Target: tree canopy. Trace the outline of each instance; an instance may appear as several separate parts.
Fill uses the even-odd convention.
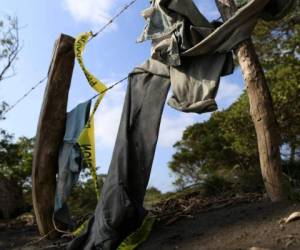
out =
[[[168,165],[178,179],[174,182],[179,188],[205,180],[209,174],[220,172],[224,175],[224,171],[231,171],[238,169],[249,172],[257,172],[259,168],[259,163],[256,136],[249,110],[249,101],[245,91],[234,104],[225,110],[213,113],[208,121],[190,126],[184,131],[182,139],[174,145],[176,151]],[[281,134],[281,152],[286,174],[291,178],[300,178],[299,171],[294,165],[299,163],[300,133],[300,55],[299,51],[300,41],[300,10],[298,2],[293,11],[285,18],[276,22],[258,22],[253,38],[261,63],[264,68],[273,99],[274,107]]]

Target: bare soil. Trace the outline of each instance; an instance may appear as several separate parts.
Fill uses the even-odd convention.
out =
[[[287,217],[292,213],[300,210],[300,203],[281,203],[275,204],[262,199],[243,203],[235,203],[229,206],[221,206],[194,214],[188,214],[177,219],[175,215],[167,220],[162,221],[156,225],[147,242],[140,246],[138,250],[203,250],[246,250],[251,248],[277,250],[285,249],[294,250],[300,250],[300,221],[295,221],[288,224],[280,224],[279,222],[282,218]],[[2,222],[0,225],[0,250],[13,250],[64,249],[67,241],[65,238],[55,242],[42,239],[38,235],[36,227],[27,222],[27,225],[16,225],[6,222],[6,225]]]
[[[146,243],[139,250],[194,250],[247,250],[255,247],[264,249],[277,250],[287,249],[292,250],[300,250],[300,221],[295,221],[285,225],[278,223],[282,218],[287,217],[292,213],[296,211],[300,211],[300,203],[295,203],[276,204],[261,200],[248,204],[242,204],[232,207],[228,207],[198,214],[186,219],[182,219],[169,226],[160,226],[155,229]]]

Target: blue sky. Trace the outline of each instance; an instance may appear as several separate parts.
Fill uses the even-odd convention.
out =
[[[11,104],[47,74],[55,39],[62,33],[74,36],[82,32],[99,29],[108,19],[120,10],[128,0],[56,0],[49,1],[33,0],[11,0],[2,2],[0,16],[11,15],[17,16],[21,26],[25,26],[20,32],[20,36],[23,43],[23,47],[16,65],[16,76],[2,82],[0,86],[0,100],[4,100]],[[135,41],[144,28],[144,21],[140,14],[142,10],[148,7],[148,0],[139,0],[118,19],[115,24],[101,34],[88,45],[84,56],[86,65],[89,70],[108,85],[124,77],[136,66],[142,63],[150,56],[150,43],[138,44]],[[174,189],[172,182],[174,178],[169,171],[167,165],[174,153],[173,144],[181,138],[182,133],[186,126],[209,118],[209,114],[200,115],[180,113],[166,106],[164,112],[161,125],[160,134],[149,186],[154,186],[163,191],[170,191]],[[97,113],[95,122],[96,134],[97,163],[100,167],[101,172],[106,172],[110,161],[121,113],[127,83],[125,82],[106,95]],[[17,137],[22,136],[33,137],[36,132],[37,123],[45,87],[44,83],[18,106],[7,115],[7,119],[1,122],[0,127],[6,129]],[[243,83],[241,74],[238,69],[234,74],[226,78],[222,78],[217,100],[220,110],[227,107],[243,92]],[[69,97],[68,110],[94,95],[93,91],[88,85],[78,65],[76,63]],[[210,20],[219,17],[212,0],[201,1],[195,1],[199,8]]]

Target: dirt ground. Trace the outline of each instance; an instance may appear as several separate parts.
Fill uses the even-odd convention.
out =
[[[292,250],[300,250],[300,221],[296,221],[286,225],[281,226],[279,222],[282,218],[287,217],[292,213],[296,211],[300,211],[300,204],[294,204],[290,203],[282,204],[275,204],[265,201],[261,201],[250,204],[243,204],[233,207],[229,207],[196,215],[192,218],[181,220],[169,226],[162,226],[154,229],[149,239],[139,250],[184,250],[242,250],[259,248],[275,250],[287,249]]]
[[[263,200],[245,204],[239,204],[229,207],[225,207],[188,216],[165,226],[162,222],[154,228],[148,241],[141,246],[138,250],[178,250],[182,249],[187,250],[236,250],[259,249],[282,250],[280,249],[300,250],[300,220],[289,223],[284,225],[279,223],[282,218],[287,217],[292,213],[300,210],[300,203],[294,203],[276,204]],[[2,227],[0,227],[0,250],[10,250],[65,249],[66,240],[61,240],[57,242],[48,241],[40,238],[34,225],[11,228],[4,227],[2,222]]]

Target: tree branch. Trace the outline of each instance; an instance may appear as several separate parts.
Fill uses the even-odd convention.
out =
[[[22,48],[20,44],[19,35],[19,29],[18,20],[16,17],[12,18],[13,17],[8,17],[8,29],[2,33],[2,37],[0,40],[0,60],[5,59],[6,61],[3,66],[0,70],[0,82],[7,78],[12,76],[5,76],[11,69],[13,72],[13,76],[15,74],[14,71],[14,67],[13,67],[18,55]]]

